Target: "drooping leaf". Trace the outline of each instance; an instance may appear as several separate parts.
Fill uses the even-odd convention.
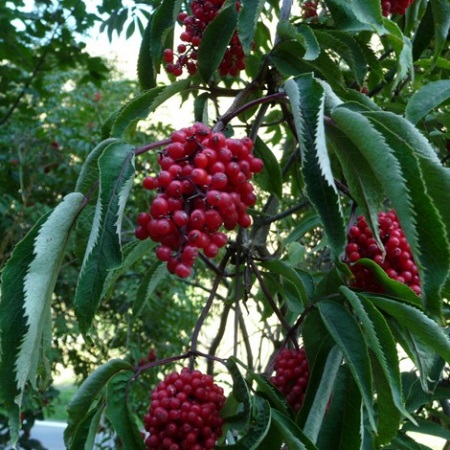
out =
[[[230,4],[221,10],[212,22],[208,25],[204,31],[201,42],[199,46],[198,57],[198,64],[199,72],[206,83],[218,68],[236,28],[238,18],[238,14],[234,4]]]
[[[48,340],[49,331],[44,328],[50,326],[52,295],[63,258],[70,232],[81,209],[84,197],[81,193],[76,192],[67,195],[60,204],[43,216],[23,239],[16,246],[1,273],[0,321],[0,399],[6,406],[8,410],[17,411],[21,404],[24,387],[29,380],[35,386],[36,372],[42,357],[46,355],[50,347]],[[13,442],[17,437],[18,429],[11,428]],[[11,426],[20,424],[12,420]]]
[[[321,49],[318,41],[314,33],[313,29],[309,26],[302,24],[297,29],[298,33],[303,37],[303,44],[305,48],[305,53],[303,57],[306,60],[313,60],[317,59],[320,53]]]
[[[406,105],[405,116],[411,123],[415,124],[433,109],[450,98],[450,80],[437,80],[439,81],[434,81],[424,86],[413,94]]]
[[[108,146],[108,151],[103,153],[99,160],[100,174],[99,195],[94,219],[77,286],[74,303],[76,314],[79,321],[81,332],[87,333],[101,299],[104,285],[109,270],[119,267],[122,262],[121,236],[122,219],[126,201],[132,185],[134,173],[134,147],[121,142],[117,142]]]
[[[320,382],[314,396],[314,398],[304,425],[302,429],[305,434],[313,443],[317,442],[318,437],[324,416],[332,394],[333,388],[342,360],[342,354],[338,347],[339,346],[334,346],[328,354],[326,360]]]
[[[128,403],[131,379],[134,375],[134,371],[121,371],[113,376],[108,382],[106,390],[106,415],[123,444],[123,448],[137,449],[135,450],[145,449],[144,441],[142,437],[139,429],[135,421],[132,416],[132,412]]]
[[[339,303],[328,300],[321,300],[317,304],[323,320],[328,330],[342,353],[349,368],[361,393],[363,401],[372,429],[376,429],[373,406],[373,399],[372,376],[371,367],[366,340],[358,324],[350,312]]]
[[[274,194],[280,199],[282,195],[282,177],[280,165],[272,151],[262,139],[258,137],[255,142],[254,153],[255,156],[263,160],[264,164],[264,168],[262,172],[256,176],[257,179],[263,189],[272,194]]]
[[[450,362],[450,340],[441,327],[433,320],[429,318],[426,314],[415,307],[408,304],[389,299],[384,297],[367,294],[367,297],[379,308],[380,308],[396,319],[400,323],[402,327],[409,330],[426,344],[432,352],[436,351],[445,361]]]
[[[136,294],[136,298],[133,305],[133,314],[132,321],[136,320],[143,308],[146,303],[150,301],[155,290],[158,286],[169,274],[165,265],[161,264],[161,262],[157,261],[147,270],[145,275],[140,285]]]
[[[260,15],[265,2],[261,0],[242,0],[240,13],[238,18],[237,29],[240,40],[245,54],[250,52],[256,29],[257,24],[260,19]]]
[[[252,380],[256,381],[257,388],[256,392],[263,397],[268,400],[271,405],[273,409],[275,409],[288,416],[292,416],[291,410],[287,402],[285,397],[265,376],[260,374],[255,373],[251,375]]]
[[[289,80],[285,85],[285,89],[290,101],[300,145],[302,164],[302,172],[306,185],[308,197],[320,215],[332,254],[337,259],[342,252],[346,241],[343,216],[336,186],[334,180],[326,144],[324,124],[324,101],[325,97],[323,87],[309,75],[303,75],[294,80]]]
[[[91,409],[91,405],[94,403],[101,392],[106,386],[110,379],[116,374],[122,371],[132,371],[133,369],[129,363],[120,359],[113,359],[104,364],[91,373],[81,386],[76,395],[71,401],[67,407],[68,417],[67,427],[64,432],[64,442],[68,448],[74,448],[72,445],[77,434],[80,426],[83,426],[84,420]]]
[[[436,59],[441,53],[444,48],[445,50],[445,45],[448,40],[448,36],[450,28],[450,5],[448,1],[444,0],[430,0],[433,16],[433,24],[435,45],[434,58]]]
[[[159,86],[152,88],[133,99],[119,111],[112,124],[110,134],[111,137],[121,138],[129,126],[140,120],[144,119],[158,107],[171,97],[187,88],[190,83],[190,79],[185,79],[174,82],[167,86]]]
[[[365,333],[368,345],[376,357],[385,376],[388,381],[388,385],[395,407],[406,417],[411,418],[404,405],[398,357],[396,348],[396,344],[388,325],[383,317],[375,307],[362,295],[356,294],[346,287],[339,288],[353,308],[360,320]]]
[[[283,414],[276,409],[272,409],[272,423],[287,445],[290,450],[317,450],[317,448],[306,435],[290,417]]]
[[[138,57],[137,74],[140,86],[142,90],[146,90],[154,88],[156,85],[156,72],[154,64],[151,55],[152,52],[151,48],[151,44],[152,24],[153,16],[151,16],[147,25],[144,32],[142,39]]]

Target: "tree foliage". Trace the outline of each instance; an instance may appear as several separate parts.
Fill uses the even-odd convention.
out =
[[[41,184],[46,195],[31,194],[45,211],[13,246],[13,231],[8,241],[8,256],[1,273],[0,324],[0,401],[8,415],[13,445],[18,440],[21,408],[29,386],[44,388],[50,377],[49,355],[56,335],[69,349],[66,355],[79,363],[84,382],[68,408],[67,449],[92,448],[99,423],[105,421],[124,448],[146,448],[141,436],[148,395],[162,375],[184,365],[204,367],[225,382],[228,398],[223,410],[224,432],[216,448],[297,449],[428,448],[415,442],[407,433],[416,431],[449,439],[448,400],[450,258],[448,196],[450,185],[448,158],[450,137],[448,41],[450,10],[447,0],[415,0],[403,14],[383,15],[379,0],[328,0],[316,2],[313,15],[305,3],[277,2],[227,1],[202,33],[194,66],[183,76],[167,67],[174,51],[180,53],[177,22],[180,13],[190,13],[188,2],[165,0],[149,6],[138,63],[140,91],[130,98],[123,90],[114,111],[101,117],[102,127],[94,141],[82,135],[77,139],[90,144],[67,163],[71,184]],[[215,259],[201,256],[195,263],[193,277],[177,279],[155,255],[155,243],[134,237],[136,211],[148,210],[150,199],[142,189],[142,178],[155,174],[172,125],[151,126],[147,135],[140,129],[141,122],[159,123],[162,106],[175,97],[193,114],[186,118],[186,128],[198,121],[229,137],[249,136],[254,143],[254,154],[264,162],[264,170],[253,178],[257,200],[249,207],[252,225],[227,231],[228,242]],[[390,257],[380,234],[379,212],[394,209],[420,278],[421,292],[410,290],[406,279],[366,258],[352,260],[348,242],[357,215],[363,215],[382,259]],[[270,380],[276,356],[284,347],[305,347],[310,374],[301,409],[294,411]],[[24,90],[49,78],[15,74],[7,79],[17,83],[16,97],[1,98],[6,120],[21,104],[25,109]],[[224,77],[221,64],[235,35],[240,38],[246,69]],[[111,13],[102,28],[121,33],[131,12],[118,2],[104,2],[100,13]],[[62,2],[59,10],[46,3],[43,10],[61,15],[66,8],[80,20],[80,33],[96,19],[84,11],[82,3]],[[15,37],[24,52],[31,48],[27,38],[44,39],[51,30],[36,24]],[[107,362],[79,361],[76,341],[79,336]],[[380,288],[374,291],[355,286],[353,275],[356,266],[375,278]],[[56,33],[41,56],[42,64],[58,57]],[[70,275],[70,301],[61,301],[61,287]],[[131,35],[139,19],[130,18],[125,33]],[[21,16],[20,8],[5,9],[10,17]],[[56,22],[63,41],[65,18]],[[404,367],[402,354],[407,355],[413,369]],[[51,321],[51,308],[64,317]],[[15,70],[14,56],[9,50],[10,70]],[[157,356],[142,357],[153,346]],[[232,330],[232,339],[224,338],[227,328]]]

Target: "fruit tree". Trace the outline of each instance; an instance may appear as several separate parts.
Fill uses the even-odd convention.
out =
[[[73,309],[80,337],[92,348],[100,344],[98,331],[106,327],[104,313],[112,299],[128,298],[118,317],[159,325],[154,306],[169,316],[179,314],[176,298],[201,305],[182,351],[170,354],[127,335],[127,349],[139,347],[146,356],[135,361],[123,354],[109,355],[86,378],[68,407],[68,421],[64,436],[67,449],[92,449],[98,429],[110,429],[117,448],[136,449],[397,449],[427,449],[409,434],[414,431],[450,440],[449,314],[450,284],[450,173],[449,169],[450,115],[449,43],[450,7],[447,0],[323,0],[311,1],[209,0],[164,0],[152,6],[137,62],[141,93],[123,101],[102,125],[103,138],[84,159],[72,192],[63,194],[14,248],[1,273],[0,324],[0,401],[9,416],[11,441],[14,446],[20,433],[20,414],[25,390],[49,379],[48,354],[51,348],[53,293],[69,248],[79,257]],[[134,140],[141,123],[164,120],[172,131],[161,139]],[[131,280],[136,283],[135,296],[118,286],[131,268],[140,267]],[[165,342],[184,332],[175,320],[159,331]],[[167,115],[162,112],[168,104],[177,106]],[[146,200],[137,206],[135,193]]]

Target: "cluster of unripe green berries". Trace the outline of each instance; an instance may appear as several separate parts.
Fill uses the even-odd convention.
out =
[[[144,415],[144,427],[149,434],[144,438],[147,450],[161,450],[165,449],[176,450],[209,450],[214,448],[217,440],[222,434],[223,420],[220,413],[225,401],[223,389],[215,383],[212,376],[202,374],[201,371],[184,368],[180,373],[174,372],[166,376],[164,380],[158,384],[151,394],[151,402],[148,414]]]
[[[162,151],[158,160],[161,170],[156,176],[147,176],[143,181],[143,188],[158,191],[148,211],[140,213],[137,219],[138,225],[135,231],[136,237],[142,240],[149,238],[161,244],[155,249],[158,259],[167,263],[168,270],[182,278],[188,277],[201,250],[207,258],[214,258],[227,242],[227,236],[220,230],[222,226],[227,230],[232,230],[239,226],[246,228],[252,223],[246,209],[256,204],[256,197],[251,180],[253,174],[263,170],[263,161],[253,155],[253,141],[246,137],[240,139],[226,138],[223,133],[215,132],[202,123],[196,123],[192,126],[172,133],[169,144]]]
[[[382,15],[387,16],[390,14],[397,14],[404,15],[407,9],[415,0],[382,0],[381,2],[382,10]]]
[[[171,49],[165,49],[163,53],[163,58],[166,64],[165,68],[167,72],[177,77],[182,75],[184,67],[190,75],[196,74],[198,67],[197,61],[198,57],[198,49],[201,42],[204,31],[208,24],[213,21],[218,14],[220,9],[226,0],[193,0],[190,5],[192,16],[182,11],[178,16],[178,21],[184,26],[184,30],[180,35],[181,42],[177,47],[177,54]],[[235,76],[245,68],[245,55],[239,38],[236,32],[233,35],[222,60],[219,66],[219,75],[224,76],[228,75]],[[237,1],[235,7],[239,10],[241,2]]]
[[[370,270],[362,265],[353,264],[361,258],[369,258],[379,265],[389,277],[403,283],[411,288],[417,295],[421,295],[421,285],[417,267],[412,256],[411,250],[394,210],[387,212],[380,212],[378,216],[379,226],[379,236],[386,252],[384,258],[382,250],[378,246],[364,216],[358,216],[356,224],[349,229],[348,236],[348,243],[346,247],[346,260],[354,276],[353,286],[372,292],[383,292],[383,288]]]
[[[289,405],[295,412],[299,411],[302,406],[310,374],[308,361],[306,357],[306,353],[303,347],[298,349],[284,349],[276,355],[274,365],[275,375],[270,378],[271,383],[284,395]]]

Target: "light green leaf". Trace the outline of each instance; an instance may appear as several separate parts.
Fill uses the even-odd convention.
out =
[[[109,146],[107,151],[99,158],[100,176],[99,194],[93,223],[78,282],[74,304],[81,331],[86,334],[93,319],[96,310],[100,302],[105,281],[109,270],[119,267],[122,262],[121,243],[121,233],[122,219],[127,198],[133,183],[134,169],[134,148],[128,144],[117,142]]]
[[[157,86],[145,92],[133,99],[119,111],[112,124],[110,133],[111,137],[121,138],[129,126],[140,120],[144,119],[158,107],[174,95],[186,89],[190,83],[190,79],[184,79],[172,83],[167,86]]]
[[[317,59],[320,53],[321,49],[313,30],[310,26],[302,24],[297,29],[298,33],[303,37],[303,44],[306,51],[303,57],[306,60],[313,60]]]
[[[50,326],[51,310],[50,310],[52,295],[63,258],[70,232],[82,207],[84,196],[79,192],[69,194],[51,211],[42,217],[20,243],[15,248],[2,271],[1,277],[0,328],[1,337],[0,346],[0,398],[5,404],[7,408],[17,410],[15,404],[21,406],[24,386],[30,380],[34,385],[37,368],[42,357],[49,349],[48,335],[50,331],[44,328]]]
[[[207,83],[219,66],[236,28],[238,17],[235,4],[232,4],[222,9],[212,22],[208,24],[203,34],[198,53],[198,64],[199,72],[206,83]]]
[[[406,105],[405,116],[411,123],[415,124],[429,113],[434,108],[438,106],[450,98],[450,80],[437,80],[439,81],[434,81],[424,86],[413,94]]]
[[[367,294],[367,296],[377,307],[382,309],[396,319],[403,328],[408,330],[422,340],[424,344],[428,345],[432,351],[436,351],[445,361],[450,362],[450,340],[441,327],[433,320],[428,317],[425,313],[410,305],[382,297]]]
[[[126,361],[119,359],[113,359],[104,364],[91,373],[81,386],[76,395],[71,401],[67,407],[68,417],[68,425],[64,432],[64,440],[68,448],[72,448],[73,441],[77,434],[79,427],[83,426],[83,422],[91,407],[91,406],[113,376],[122,371],[132,371],[133,367]]]
[[[343,216],[337,190],[335,183],[327,150],[324,125],[324,104],[325,96],[323,87],[308,74],[286,82],[285,89],[290,101],[299,141],[302,160],[302,170],[307,190],[307,195],[321,217],[324,229],[330,245],[332,254],[335,258],[339,257],[344,248],[346,240]]]
[[[121,440],[124,448],[136,450],[145,449],[144,441],[130,410],[130,405],[128,404],[129,392],[131,380],[134,375],[134,371],[121,371],[113,376],[108,382],[106,392],[106,415],[118,436]]]
[[[339,303],[327,300],[322,300],[316,303],[323,320],[330,334],[333,338],[344,356],[346,362],[361,393],[362,397],[372,429],[376,429],[375,419],[373,407],[373,392],[371,367],[366,340],[357,322],[350,312]]]

